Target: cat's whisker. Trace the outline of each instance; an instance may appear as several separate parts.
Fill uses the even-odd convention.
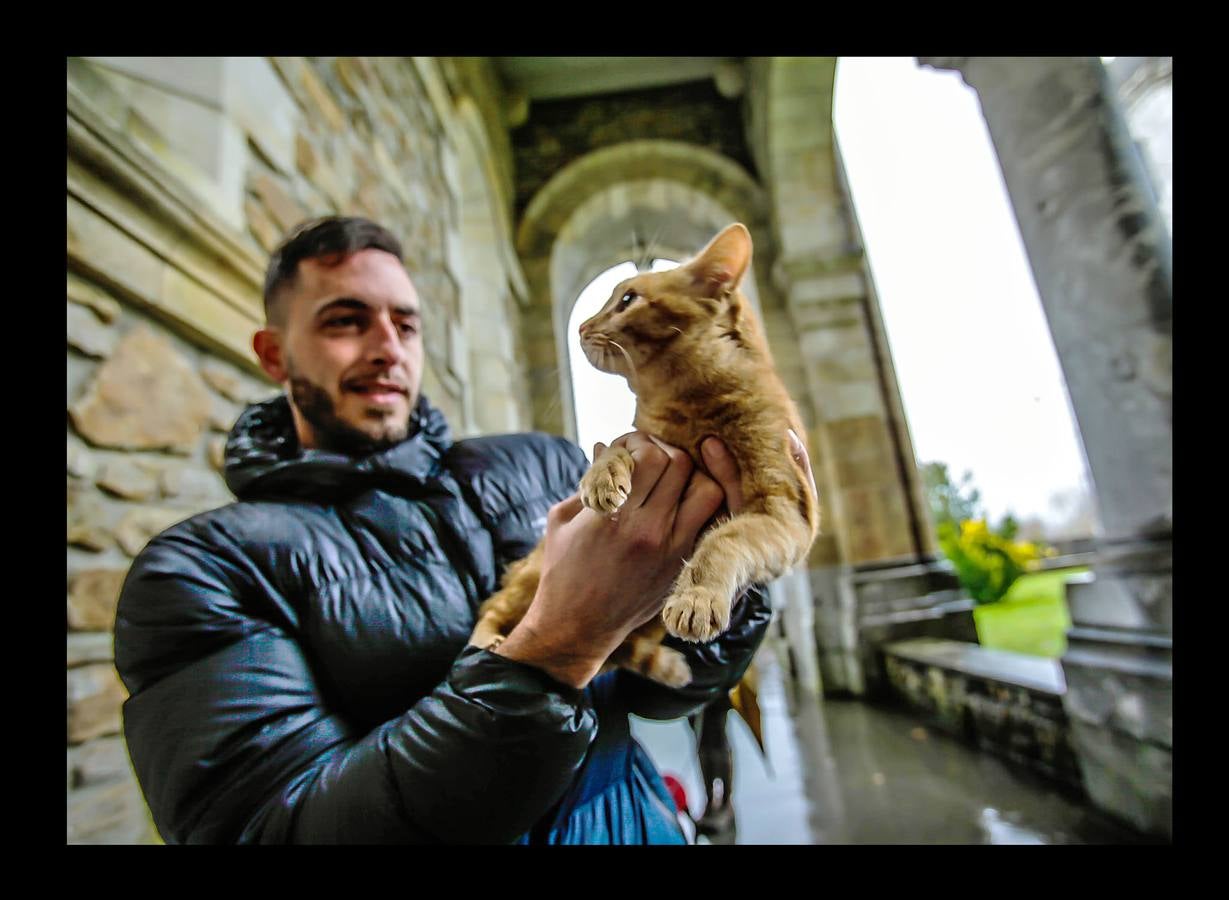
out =
[[[636,373],[636,367],[629,353],[618,343],[612,339],[607,339],[609,343],[621,351],[627,360],[632,373],[634,376]]]

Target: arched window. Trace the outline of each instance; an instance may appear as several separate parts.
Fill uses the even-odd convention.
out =
[[[838,64],[834,100],[834,126],[893,358],[918,462],[945,462],[954,478],[969,470],[992,521],[1009,512],[1055,538],[1087,536],[1091,528],[1091,490],[1083,450],[1053,343],[978,99],[957,74],[920,67],[912,57],[841,59]]]
[[[567,331],[568,351],[572,380],[579,446],[592,458],[593,444],[598,441],[608,444],[614,439],[632,430],[635,410],[635,398],[623,377],[598,370],[591,365],[581,350],[578,329],[581,324],[599,311],[608,300],[616,285],[637,273],[636,265],[629,260],[607,269],[591,281],[581,292],[571,312]],[[654,259],[648,271],[662,271],[675,268],[679,262],[665,259]]]

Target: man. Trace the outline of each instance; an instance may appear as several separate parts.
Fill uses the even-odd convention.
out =
[[[299,227],[272,256],[265,286],[266,325],[252,342],[262,367],[288,394],[247,408],[233,428],[226,450],[226,480],[239,502],[192,518],[155,537],[134,562],[122,592],[115,628],[116,666],[130,694],[124,706],[124,730],[134,768],[159,831],[168,843],[261,842],[437,842],[614,843],[683,842],[662,779],[629,733],[628,713],[662,719],[686,715],[736,684],[763,636],[771,614],[760,590],[752,589],[737,603],[729,631],[708,645],[674,644],[687,653],[695,681],[684,689],[668,689],[621,670],[595,677],[606,657],[631,630],[657,614],[697,535],[724,502],[736,512],[740,502],[736,466],[719,442],[711,441],[710,475],[694,468],[687,455],[636,432],[619,440],[637,459],[631,495],[614,520],[583,509],[574,491],[588,464],[579,449],[559,438],[537,433],[451,441],[445,420],[420,392],[423,364],[422,308],[394,236],[366,219],[326,218]],[[548,549],[539,592],[524,620],[494,652],[466,646],[477,608],[496,588],[504,567],[534,547],[545,523]]]

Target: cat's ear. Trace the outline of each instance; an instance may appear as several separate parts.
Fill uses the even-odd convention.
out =
[[[723,293],[737,287],[745,273],[751,259],[752,243],[748,229],[740,223],[734,223],[721,231],[686,267],[691,273],[697,285],[717,294]]]

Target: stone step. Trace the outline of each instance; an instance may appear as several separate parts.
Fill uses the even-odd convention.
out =
[[[960,590],[934,592],[920,597],[904,598],[887,602],[860,605],[858,619],[860,626],[866,627],[931,619],[940,619],[951,614],[971,611],[976,604]]]
[[[1066,686],[1061,664],[1055,660],[988,648],[975,644],[942,639],[920,638],[893,642],[884,646],[883,651],[886,655],[899,657],[981,678],[1017,685],[1059,696],[1065,692]]]
[[[1156,634],[1115,632],[1107,630],[1076,627],[1067,632],[1067,649],[1062,658],[1063,667],[1085,669],[1172,683],[1172,641]]]
[[[852,573],[851,580],[860,607],[864,607],[873,612],[881,611],[877,607],[911,601],[916,601],[938,592],[960,590],[959,582],[952,570],[938,563]],[[910,605],[922,605],[919,601]]]
[[[883,646],[885,670],[893,694],[940,727],[988,751],[1033,770],[1077,792],[1083,792],[1078,762],[1071,743],[1069,725],[1062,701],[1066,687],[1061,666],[1053,660],[985,648],[971,642],[927,638],[896,641]]]

